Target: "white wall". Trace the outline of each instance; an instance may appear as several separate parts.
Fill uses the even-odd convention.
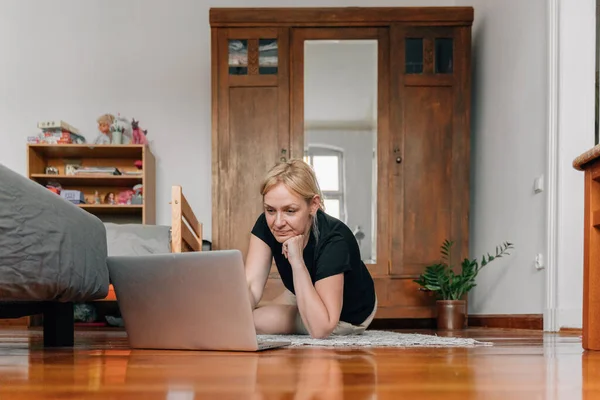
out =
[[[550,1],[518,1],[458,0],[456,5],[471,5],[475,7],[475,22],[473,36],[474,87],[473,128],[473,206],[471,221],[471,253],[475,257],[506,238],[515,242],[516,250],[512,257],[482,273],[471,298],[470,312],[477,314],[502,314],[543,313],[546,305],[546,271],[536,272],[532,261],[536,253],[549,254],[544,242],[548,233],[545,225],[547,192],[535,196],[531,191],[533,179],[546,171],[549,125],[547,104],[548,58],[548,11]],[[594,113],[596,0],[569,1],[558,0],[558,160],[557,207],[556,286],[554,315],[557,319],[551,329],[582,326],[583,208],[583,174],[571,168],[573,159],[594,146]]]
[[[47,119],[63,119],[82,130],[90,142],[96,136],[96,117],[107,112],[121,113],[140,120],[143,129],[147,129],[157,161],[157,224],[170,224],[170,185],[180,184],[205,227],[205,237],[211,240],[211,122],[210,33],[208,15],[209,7],[297,7],[299,2],[292,0],[254,0],[251,4],[238,0],[211,1],[183,0],[164,1],[158,0],[3,0],[0,4],[0,94],[0,162],[22,174],[26,173],[25,145],[27,136],[37,133],[36,122]],[[453,5],[455,1],[383,0],[369,2],[365,0],[309,0],[302,3],[302,7],[331,6],[370,6]]]
[[[475,9],[475,21],[473,29],[473,83],[471,185],[471,256],[480,259],[483,254],[495,252],[495,247],[505,241],[514,242],[515,249],[508,258],[495,261],[481,272],[470,297],[469,312],[473,314],[517,314],[542,313],[545,305],[545,271],[537,271],[534,264],[537,253],[545,254],[545,193],[533,194],[534,179],[544,174],[546,166],[546,87],[547,83],[546,4],[544,0],[511,1],[465,0],[458,1],[459,5],[472,5]]]
[[[584,200],[584,188],[583,173],[573,169],[572,162],[577,156],[594,146],[594,133],[595,41],[595,26],[596,4],[595,0],[580,0],[573,2],[564,0],[559,2],[559,115],[559,156],[558,243],[557,256],[558,260],[557,327],[582,327],[583,222]]]

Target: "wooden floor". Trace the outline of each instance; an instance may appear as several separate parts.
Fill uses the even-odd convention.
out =
[[[224,399],[434,399],[600,399],[600,352],[588,353],[582,351],[579,334],[545,334],[533,331],[486,329],[468,329],[462,336],[493,342],[495,346],[472,348],[367,349],[279,349],[258,354],[178,351],[141,351],[128,349],[126,334],[121,331],[77,331],[75,349],[43,350],[41,331],[9,328],[1,328],[0,333],[0,399],[150,399],[184,400],[211,398]]]

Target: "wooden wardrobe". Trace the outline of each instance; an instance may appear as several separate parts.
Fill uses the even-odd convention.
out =
[[[376,261],[367,264],[375,280],[379,306],[376,318],[433,318],[435,314],[435,298],[421,291],[413,281],[429,263],[439,261],[441,244],[446,239],[454,240],[454,261],[468,257],[471,78],[471,31],[474,10],[470,7],[401,7],[397,8],[214,8],[210,10],[212,81],[212,240],[214,249],[241,249],[245,258],[251,229],[263,207],[258,185],[264,175],[277,161],[304,157],[304,72],[305,40],[377,40],[376,84],[377,88],[376,127]],[[283,287],[273,266],[265,297],[278,295]],[[271,49],[271,60],[263,62],[259,49]],[[244,47],[242,59],[235,59],[236,47]]]

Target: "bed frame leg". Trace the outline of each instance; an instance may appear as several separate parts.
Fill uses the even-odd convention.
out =
[[[43,307],[43,325],[44,347],[72,347],[74,344],[74,310],[72,302],[46,302]]]

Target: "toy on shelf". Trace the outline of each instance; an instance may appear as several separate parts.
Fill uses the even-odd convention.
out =
[[[111,144],[112,140],[111,126],[112,126],[116,118],[111,114],[104,114],[97,119],[98,129],[100,133],[95,139],[94,144]]]
[[[133,187],[133,195],[131,199],[131,204],[135,204],[139,205],[143,204],[143,186],[142,184],[138,184]]]
[[[112,138],[111,139],[111,144],[115,144],[118,145],[123,144],[123,139],[124,127],[121,126],[117,124],[113,124],[110,129],[111,131]]]
[[[117,203],[121,205],[131,205],[132,203],[132,198],[134,193],[133,190],[125,190],[120,192],[119,193]]]
[[[56,181],[50,181],[46,184],[46,188],[53,192],[54,193],[60,195],[61,191],[62,191],[62,187],[60,183]]]
[[[95,144],[110,144],[115,145],[128,144],[132,143],[132,125],[127,118],[123,117],[118,113],[116,117],[111,114],[106,114],[98,118],[98,128],[101,134],[97,138]]]
[[[77,190],[62,190],[60,194],[62,198],[69,201],[74,204],[82,204],[86,203],[84,196],[84,195],[81,191]]]
[[[140,128],[139,121],[134,118],[130,120],[118,114],[116,116],[110,113],[106,113],[97,118],[97,125],[98,133],[92,144],[97,145],[108,145],[149,144],[147,137],[148,131]],[[83,144],[87,143],[85,137],[80,134],[79,130],[75,128],[71,125],[61,120],[47,121],[38,122],[37,126],[43,131],[36,136],[28,136],[27,141],[31,144]]]
[[[47,166],[45,169],[45,174],[50,175],[58,175],[59,173],[59,171],[57,167],[51,166]]]
[[[86,143],[85,138],[78,132],[80,131],[62,120],[57,120],[55,121],[46,121],[38,122],[37,127],[43,131],[39,135],[27,137],[28,143],[37,144],[81,144]]]
[[[133,144],[147,144],[148,142],[146,137],[147,133],[147,130],[141,130],[139,127],[139,122],[134,119],[132,119],[132,140]]]
[[[110,192],[106,194],[105,199],[105,204],[114,205],[116,204],[115,194],[112,192]]]

